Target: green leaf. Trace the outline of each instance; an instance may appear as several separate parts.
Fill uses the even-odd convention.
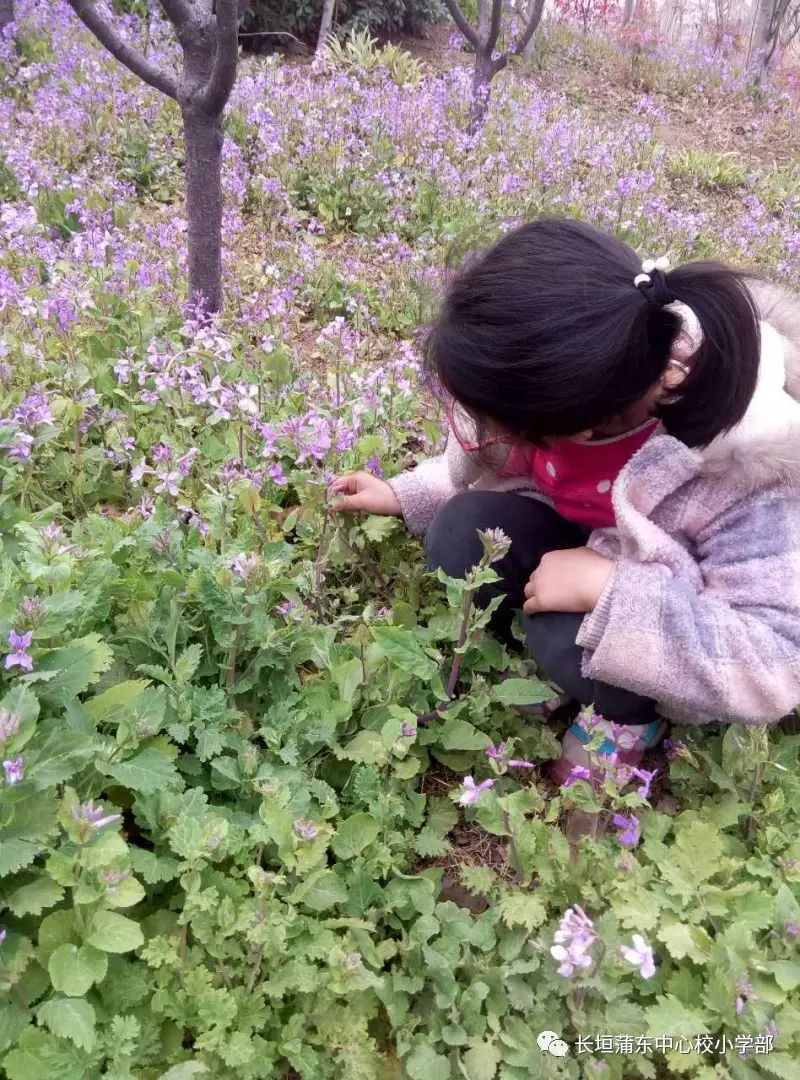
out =
[[[339,827],[332,841],[332,849],[339,859],[350,859],[361,853],[377,836],[380,830],[378,823],[369,815],[365,813],[359,813],[345,819]]]
[[[800,963],[786,960],[778,960],[765,963],[763,966],[774,976],[779,986],[784,990],[791,991],[800,985]]]
[[[447,1057],[436,1053],[430,1046],[419,1042],[405,1061],[405,1070],[410,1080],[433,1080],[440,1077],[442,1078],[451,1076],[449,1061]]]
[[[87,937],[87,943],[102,951],[112,953],[124,953],[140,947],[145,940],[138,924],[131,920],[114,912],[100,910],[95,913],[92,920],[90,932]]]
[[[120,785],[141,793],[150,793],[163,790],[180,782],[180,778],[173,763],[155,748],[148,747],[126,761],[115,763],[98,763],[97,767],[101,772],[117,781]]]
[[[10,1001],[4,1004],[0,1004],[0,1061],[7,1049],[15,1043],[21,1033],[29,1024],[30,1016],[26,1009],[22,1008],[16,1001]]]
[[[439,732],[439,738],[442,748],[447,751],[460,750],[485,750],[490,740],[469,722],[455,718],[450,718],[442,726]]]
[[[773,1052],[766,1054],[760,1054],[756,1060],[764,1071],[783,1080],[800,1080],[800,1065],[794,1055],[784,1052]]]
[[[159,1080],[192,1080],[192,1078],[210,1071],[207,1066],[201,1062],[195,1061],[187,1061],[174,1066],[160,1076]]]
[[[535,679],[510,678],[504,680],[493,687],[494,698],[503,704],[513,706],[535,705],[552,699],[554,695],[553,688]]]
[[[70,997],[83,997],[94,983],[100,983],[105,977],[108,965],[107,954],[87,945],[79,947],[73,944],[62,944],[51,954],[48,965],[48,970],[55,990]]]
[[[444,855],[451,850],[451,845],[441,834],[427,827],[423,827],[416,835],[414,841],[414,848],[419,855],[425,858],[439,857]]]
[[[464,1055],[463,1061],[469,1080],[493,1080],[496,1074],[497,1067],[501,1059],[501,1052],[490,1042],[480,1042],[471,1047]]]
[[[128,876],[115,886],[105,888],[105,903],[114,908],[124,908],[133,906],[141,901],[145,895],[145,891],[140,882],[134,876]]]
[[[196,671],[202,658],[203,652],[202,647],[199,643],[195,643],[188,646],[177,661],[174,670],[176,682],[182,685],[188,683]]]
[[[413,631],[401,627],[389,626],[371,627],[373,636],[387,658],[400,670],[424,680],[431,680],[438,671],[438,664],[424,653]]]
[[[92,633],[46,655],[42,658],[32,676],[54,672],[55,676],[47,681],[38,691],[38,697],[56,706],[66,706],[68,702],[86,690],[99,679],[101,673],[109,668],[113,660],[111,648],[96,633]]]
[[[706,963],[710,954],[712,943],[707,933],[702,927],[673,922],[663,925],[659,931],[657,936],[666,946],[673,959],[680,960],[687,957],[699,964]]]
[[[547,920],[547,912],[543,901],[533,893],[521,891],[508,892],[500,901],[499,908],[502,919],[509,928],[516,926],[522,926],[531,931],[542,925]]]
[[[293,899],[297,902],[301,902],[314,911],[319,912],[326,910],[338,904],[346,902],[348,895],[347,889],[343,881],[333,870],[325,869],[314,874],[296,889]]]
[[[709,1032],[707,1017],[702,1010],[690,1008],[673,995],[663,995],[658,998],[657,1003],[646,1010],[647,1026],[647,1034],[656,1036],[668,1033],[674,1036],[690,1036]]]
[[[396,517],[375,515],[370,514],[364,517],[360,522],[361,527],[366,536],[372,541],[378,543],[385,540],[396,531],[399,526],[399,521]]]
[[[377,732],[362,730],[349,742],[343,747],[336,751],[336,756],[342,759],[349,760],[359,763],[381,765],[386,763],[390,756],[390,751],[385,745],[381,737]]]
[[[82,998],[62,997],[48,1000],[38,1010],[38,1019],[44,1022],[52,1034],[69,1039],[84,1050],[91,1050],[95,1043],[95,1012],[92,1006]]]
[[[359,658],[353,658],[333,667],[331,674],[338,689],[341,700],[349,703],[353,702],[359,688],[363,682],[363,670]]]
[[[85,703],[85,707],[95,720],[100,722],[108,720],[113,714],[129,705],[139,697],[151,684],[146,680],[130,680],[119,683]]]
[[[131,853],[131,863],[133,867],[142,877],[147,884],[155,884],[172,880],[178,876],[180,868],[179,861],[169,856],[159,856],[152,852],[139,848],[132,848]]]
[[[42,875],[13,891],[5,900],[5,904],[16,916],[21,917],[26,914],[38,915],[45,909],[53,906],[61,900],[64,894],[64,889],[50,878]]]
[[[0,877],[16,871],[28,865],[45,849],[50,837],[57,829],[57,807],[53,797],[37,795],[16,806],[16,821],[7,827],[0,829]]]

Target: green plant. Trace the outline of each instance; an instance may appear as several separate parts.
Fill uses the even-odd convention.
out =
[[[668,174],[675,179],[691,181],[700,187],[715,190],[733,190],[744,186],[747,180],[747,170],[735,152],[719,152],[685,149],[668,157],[667,166]]]
[[[12,170],[4,159],[0,156],[0,203],[18,198],[21,192],[17,178]]]

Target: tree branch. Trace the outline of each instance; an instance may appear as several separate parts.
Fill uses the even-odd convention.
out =
[[[227,101],[235,82],[238,62],[238,0],[216,0],[216,50],[212,70],[207,83],[200,96],[200,103],[205,110],[213,114],[221,112]]]
[[[160,4],[169,20],[177,30],[192,22],[192,18],[194,13],[191,0],[159,0]]]
[[[177,101],[177,82],[169,73],[163,72],[122,39],[112,25],[99,13],[90,0],[67,0],[73,11],[104,47],[121,63],[149,85]]]
[[[486,45],[486,54],[491,57],[500,35],[503,0],[492,0],[492,7],[491,20]]]
[[[531,40],[538,27],[541,20],[544,4],[544,0],[535,0],[528,23],[514,50],[518,54],[522,54]]]
[[[446,6],[454,21],[459,29],[467,40],[477,51],[482,48],[482,44],[478,35],[474,28],[470,25],[459,6],[457,0],[444,0]]]

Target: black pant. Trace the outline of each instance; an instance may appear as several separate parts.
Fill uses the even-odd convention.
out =
[[[502,578],[496,583],[480,587],[476,595],[476,602],[482,606],[498,595],[505,597],[489,623],[493,633],[509,647],[516,646],[510,627],[514,616],[524,603],[524,587],[545,553],[553,550],[584,546],[589,531],[566,520],[545,504],[520,494],[485,491],[468,491],[455,496],[446,503],[426,533],[425,542],[428,564],[431,569],[441,568],[451,577],[463,577],[482,558],[483,550],[476,530],[499,527],[512,541],[509,552],[492,566]],[[582,649],[574,643],[583,618],[581,614],[554,612],[524,616],[527,645],[542,674],[583,705],[593,705],[597,713],[618,723],[645,724],[656,718],[654,701],[626,690],[584,677],[581,672]]]

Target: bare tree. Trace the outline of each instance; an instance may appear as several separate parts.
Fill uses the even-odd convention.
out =
[[[485,118],[489,100],[492,80],[496,74],[507,66],[510,56],[524,54],[540,22],[545,0],[532,0],[526,24],[517,42],[498,55],[494,55],[500,34],[504,0],[479,0],[478,25],[477,29],[470,24],[461,9],[457,0],[445,0],[445,4],[458,28],[475,51],[475,63],[473,75],[472,100],[469,127],[470,133],[475,133]]]
[[[327,41],[331,31],[336,0],[323,0],[323,5],[320,26],[316,46],[316,55],[320,55]]]
[[[0,0],[0,29],[14,21],[14,5],[13,0]]]
[[[201,302],[207,313],[217,312],[222,307],[222,196],[221,185],[222,115],[235,81],[238,61],[238,0],[160,0],[163,9],[174,30],[184,58],[180,74],[161,69],[121,38],[113,24],[113,16],[100,12],[91,0],[67,0],[79,18],[114,57],[145,82],[177,102],[182,114],[185,145],[185,174],[188,245],[189,295]]]
[[[757,60],[754,72],[755,85],[760,86],[767,73],[778,47],[786,48],[800,33],[800,0],[759,0],[755,16],[753,36],[753,50],[756,54]]]

